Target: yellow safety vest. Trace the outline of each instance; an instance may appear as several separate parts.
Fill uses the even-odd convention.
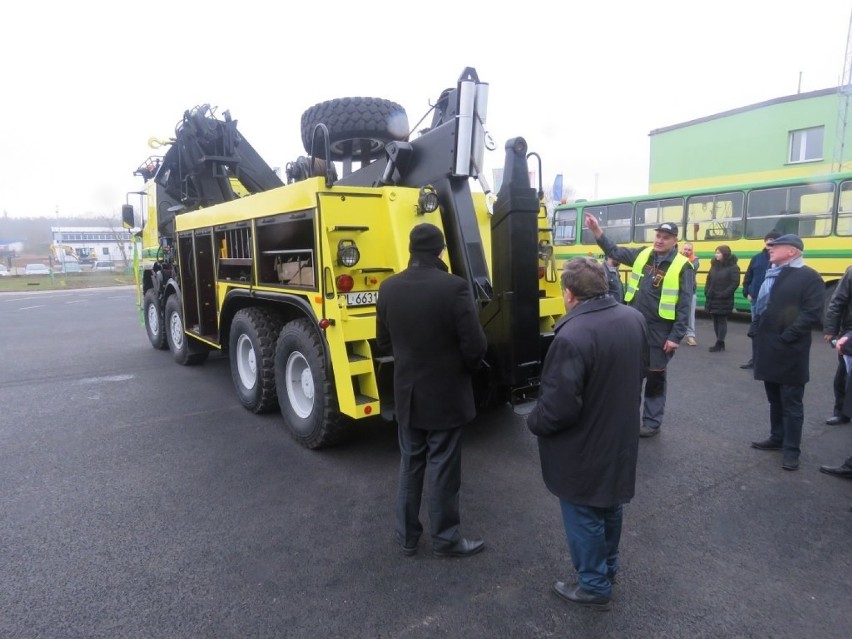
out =
[[[678,252],[665,275],[663,281],[658,312],[661,318],[674,321],[679,289],[679,276],[681,271],[686,264],[690,264],[689,259]],[[630,275],[624,300],[627,304],[632,300],[639,287],[639,283],[643,275],[643,271],[652,251],[652,247],[645,247],[637,256],[633,264],[633,268]]]

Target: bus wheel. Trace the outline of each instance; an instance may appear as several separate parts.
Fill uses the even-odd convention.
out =
[[[160,350],[165,350],[168,346],[166,339],[163,322],[163,317],[159,305],[155,289],[149,289],[145,294],[143,300],[143,310],[146,330],[149,340],[154,348]]]
[[[230,328],[229,349],[230,366],[233,382],[239,398],[244,407],[255,413],[261,413],[276,408],[278,404],[275,385],[274,368],[274,361],[276,342],[282,323],[278,316],[262,308],[245,308],[236,313]]]
[[[321,448],[339,442],[344,434],[344,421],[338,411],[332,377],[325,364],[324,349],[320,336],[307,319],[298,319],[285,324],[278,339],[275,354],[275,380],[279,404],[285,424],[292,436],[302,445],[310,449]]]
[[[207,358],[209,351],[193,344],[185,335],[184,328],[181,303],[177,295],[173,294],[168,299],[165,306],[165,331],[169,348],[176,362],[181,365],[195,365],[203,363]]]

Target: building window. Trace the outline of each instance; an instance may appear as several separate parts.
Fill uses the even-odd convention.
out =
[[[824,126],[791,131],[789,135],[789,163],[794,163],[816,161],[822,160],[823,154]]]

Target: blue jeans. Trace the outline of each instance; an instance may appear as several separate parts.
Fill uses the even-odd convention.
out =
[[[566,536],[572,563],[577,572],[579,585],[582,590],[599,596],[610,598],[612,589],[610,578],[616,574],[619,568],[619,544],[621,535],[623,516],[623,509],[621,505],[609,508],[601,508],[573,504],[564,500],[560,500]]]
[[[770,406],[770,439],[774,442],[783,444],[783,453],[785,457],[799,458],[804,414],[803,403],[804,385],[784,385],[764,381],[765,390]]]
[[[696,337],[695,328],[695,320],[697,300],[697,295],[693,294],[691,298],[690,309],[687,331],[685,337]]]

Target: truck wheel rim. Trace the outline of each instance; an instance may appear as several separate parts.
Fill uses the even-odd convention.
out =
[[[148,314],[147,312],[149,328],[153,335],[157,335],[159,332],[159,315],[156,307],[153,303],[148,306]]]
[[[286,368],[286,387],[289,402],[295,412],[299,417],[305,419],[311,415],[315,390],[309,364],[303,355],[298,352],[292,352],[288,358]]]
[[[241,383],[248,390],[253,389],[257,380],[257,370],[256,355],[250,338],[246,334],[241,334],[238,339],[236,349],[236,356],[237,368]]]
[[[170,320],[170,331],[173,343],[178,351],[182,347],[183,337],[183,331],[181,318],[178,313],[172,313]]]

